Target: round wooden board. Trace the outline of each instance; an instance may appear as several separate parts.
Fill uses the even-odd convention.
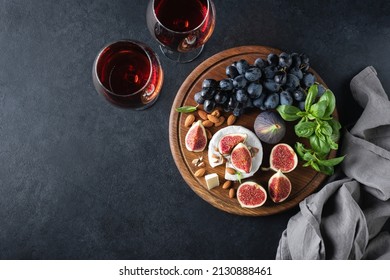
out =
[[[257,57],[266,58],[269,53],[282,53],[277,49],[261,46],[242,46],[223,51],[209,58],[202,63],[189,75],[180,88],[175,99],[170,114],[169,133],[170,147],[176,164],[184,179],[196,194],[212,205],[222,210],[233,214],[251,216],[262,216],[275,214],[284,211],[293,207],[317,189],[327,176],[316,172],[310,168],[301,167],[303,163],[300,159],[297,169],[287,174],[293,185],[291,194],[284,202],[277,204],[273,203],[269,198],[263,206],[254,209],[242,208],[236,198],[229,198],[228,191],[220,188],[224,181],[225,164],[211,169],[208,160],[207,149],[200,153],[189,152],[185,147],[184,138],[189,129],[183,125],[187,114],[179,113],[174,109],[183,106],[197,106],[192,96],[201,89],[201,84],[205,78],[212,78],[218,80],[226,78],[225,67],[240,59],[246,59],[251,65]],[[194,172],[200,168],[193,165],[191,161],[202,156],[206,166],[206,174],[218,173],[221,186],[208,190],[204,177],[199,178],[194,176]],[[235,125],[241,125],[253,131],[253,125],[256,117],[261,111],[255,109],[237,119]],[[254,176],[242,181],[255,181],[267,189],[269,178],[275,173],[271,171],[259,171]],[[286,136],[281,141],[289,144],[293,147],[298,139],[295,135],[292,122],[286,122],[287,126]],[[273,145],[262,143],[264,152],[262,166],[269,166],[269,155]],[[226,121],[222,126],[208,129],[213,133],[226,126]],[[317,81],[326,86],[324,82],[314,70],[309,70],[316,75]],[[334,157],[337,151],[332,151],[329,157]],[[236,190],[239,184],[235,182],[233,186]],[[200,119],[195,111],[196,120]],[[222,113],[227,117],[230,113]],[[336,109],[334,115],[337,119]]]

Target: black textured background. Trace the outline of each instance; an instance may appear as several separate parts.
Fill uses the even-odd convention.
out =
[[[0,259],[273,259],[281,235],[290,217],[298,211],[297,207],[287,212],[269,217],[241,217],[225,213],[211,206],[198,197],[186,184],[178,172],[171,155],[168,138],[169,113],[176,92],[188,74],[206,58],[225,49],[242,45],[267,45],[287,51],[304,52],[310,56],[312,66],[336,94],[341,122],[345,124],[354,123],[362,110],[352,101],[349,86],[350,79],[367,65],[374,65],[385,88],[390,93],[390,1],[285,1],[215,0],[217,19],[215,31],[200,57],[192,63],[179,65],[160,56],[166,76],[160,98],[152,108],[139,112],[115,108],[95,92],[91,79],[91,69],[94,58],[100,48],[107,43],[122,38],[133,38],[145,42],[158,52],[158,46],[147,31],[145,15],[147,0],[24,1],[18,0],[0,0]]]

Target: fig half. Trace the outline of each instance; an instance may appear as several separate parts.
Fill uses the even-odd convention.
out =
[[[185,145],[187,149],[187,150],[195,152],[201,152],[206,148],[207,144],[207,135],[204,127],[202,123],[203,122],[199,120],[193,124],[187,133],[185,137]]]
[[[262,206],[266,201],[267,199],[267,194],[264,188],[260,185],[254,182],[252,182],[248,181],[243,183],[238,187],[236,195],[239,203],[243,208],[254,208]]]
[[[220,154],[225,155],[225,156],[230,154],[232,150],[237,144],[245,142],[247,135],[242,133],[237,133],[233,134],[228,134],[224,136],[219,140],[218,145],[218,149],[220,153]]]
[[[271,198],[275,203],[279,203],[282,202],[287,199],[291,192],[292,186],[292,185],[290,181],[287,176],[282,173],[280,169],[279,171],[272,176],[269,180],[268,185],[268,191]]]
[[[235,169],[241,172],[248,173],[251,171],[252,167],[252,155],[251,153],[245,144],[241,143],[240,143],[236,145],[231,153],[231,155],[230,159],[231,163]]]
[[[298,158],[295,152],[292,147],[287,144],[283,143],[282,143],[275,145],[271,151],[270,158],[270,168],[275,171],[279,171],[279,170],[284,173],[287,173],[293,171],[296,167],[298,162]]]

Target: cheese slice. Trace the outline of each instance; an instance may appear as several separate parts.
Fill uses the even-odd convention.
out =
[[[207,174],[205,177],[206,183],[209,190],[210,190],[215,187],[219,186],[219,179],[218,174],[214,173],[210,174]]]

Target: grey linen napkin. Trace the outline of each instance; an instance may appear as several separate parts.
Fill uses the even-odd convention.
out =
[[[367,67],[352,79],[350,86],[353,97],[364,109],[363,113],[352,129],[346,131],[342,143],[342,154],[347,154],[341,166],[342,172],[330,178],[330,182],[318,192],[309,196],[300,203],[300,212],[291,218],[288,223],[287,228],[283,233],[277,250],[276,259],[390,259],[390,234],[382,229],[390,215],[390,102],[379,80],[373,67]]]

